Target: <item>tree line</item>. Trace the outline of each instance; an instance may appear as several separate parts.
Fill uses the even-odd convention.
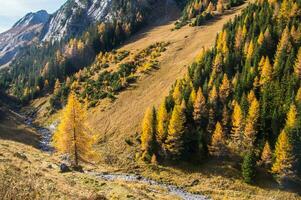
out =
[[[199,163],[210,157],[217,157],[222,159],[228,157],[236,157],[242,161],[242,170],[245,181],[249,183],[254,181],[256,162],[280,177],[296,177],[301,175],[301,81],[301,1],[285,0],[281,2],[261,0],[254,4],[250,4],[240,15],[225,25],[222,31],[217,35],[214,47],[208,50],[203,49],[189,68],[185,78],[177,80],[169,94],[158,108],[149,108],[146,112],[142,124],[140,159],[149,162],[156,160],[160,162],[171,161],[186,161]]]

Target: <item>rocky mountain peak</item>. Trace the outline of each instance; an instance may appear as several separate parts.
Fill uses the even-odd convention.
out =
[[[40,10],[40,11],[33,13],[32,12],[27,14],[17,22],[14,24],[12,28],[17,28],[29,26],[39,24],[45,24],[48,20],[50,16],[45,10]]]

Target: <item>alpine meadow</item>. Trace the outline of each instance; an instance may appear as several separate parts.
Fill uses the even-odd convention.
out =
[[[46,0],[40,11],[28,13],[9,29],[0,34],[0,197],[4,200],[74,199],[91,200],[131,199],[194,200],[241,200],[245,199],[264,200],[301,200],[301,0],[92,0],[66,0],[61,4]],[[8,12],[0,16],[0,27],[8,25],[4,21],[9,19],[8,14],[16,15],[16,8],[9,4],[3,5]],[[39,5],[37,0],[17,4],[20,11],[25,7],[34,10]],[[58,8],[54,13],[48,13],[50,3]]]

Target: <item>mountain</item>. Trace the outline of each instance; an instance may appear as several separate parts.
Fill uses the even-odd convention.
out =
[[[67,39],[73,36],[77,36],[84,32],[90,26],[98,22],[108,22],[117,23],[121,22],[126,19],[130,19],[139,18],[143,13],[147,9],[152,5],[159,2],[158,0],[133,0],[129,1],[111,0],[69,0],[56,12],[53,14],[48,22],[44,27],[40,38],[42,41],[46,41]]]
[[[30,44],[35,41],[39,41],[39,37],[40,33],[44,26],[47,22],[50,16],[46,11],[42,10],[35,13],[30,13],[25,16],[21,19],[9,30],[5,32],[0,34],[0,67],[3,66],[8,65],[13,58],[17,55],[21,48]]]
[[[133,0],[129,1],[109,0],[69,0],[57,11],[54,14],[50,15],[45,11],[40,11],[36,13],[30,13],[21,19],[7,32],[0,34],[0,66],[7,66],[18,53],[20,48],[28,45],[35,41],[39,43],[47,41],[59,41],[68,39],[75,36],[79,36],[90,27],[94,24],[100,22],[109,22],[117,24],[124,21],[130,21],[141,18],[146,11],[148,9],[155,3],[161,2],[157,0]]]

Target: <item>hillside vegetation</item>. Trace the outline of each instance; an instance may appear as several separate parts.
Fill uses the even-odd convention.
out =
[[[185,78],[177,80],[173,88],[157,110],[153,108],[148,109],[142,122],[141,149],[140,159],[149,162],[155,158],[163,163],[169,161],[203,163],[215,158],[222,160],[232,159],[241,164],[242,177],[247,184],[256,183],[257,167],[274,175],[283,187],[291,187],[299,191],[300,185],[301,166],[300,147],[301,142],[300,127],[300,97],[301,91],[300,87],[301,25],[301,2],[288,0],[281,2],[260,1],[250,5],[232,22],[227,23],[217,37],[214,47],[209,50],[203,50],[189,69]]]

